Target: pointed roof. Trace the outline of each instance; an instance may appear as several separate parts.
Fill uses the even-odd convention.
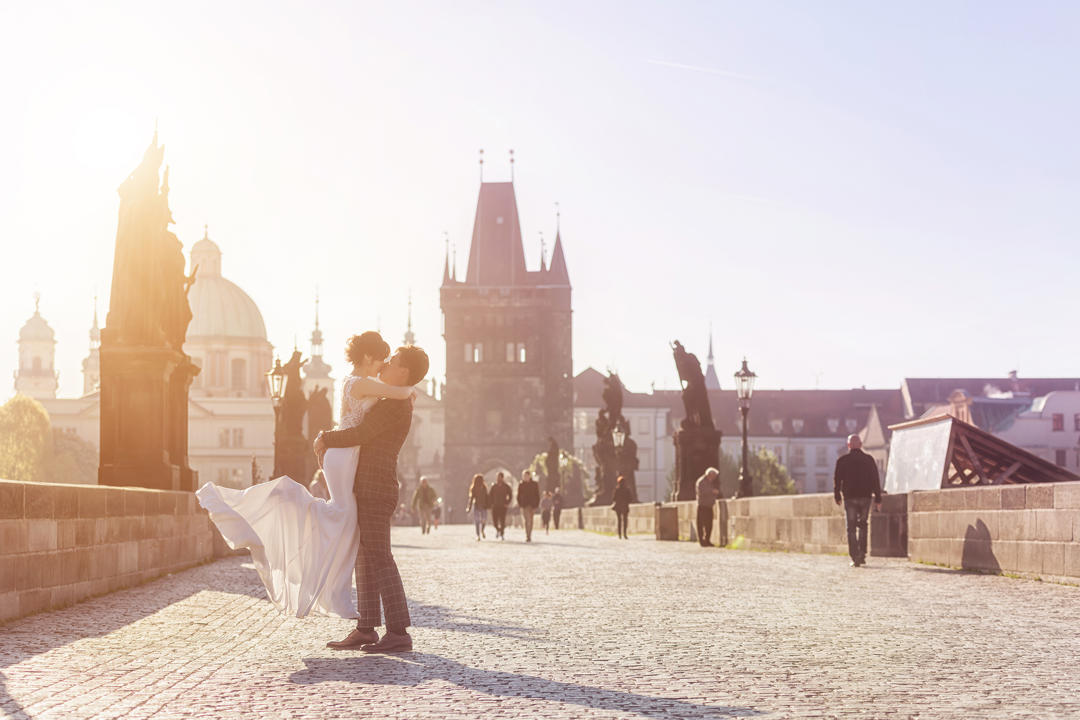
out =
[[[713,341],[712,327],[710,322],[707,362],[707,366],[704,379],[707,390],[720,390],[721,386],[715,368],[714,362]]]
[[[491,182],[481,184],[479,193],[465,282],[471,285],[515,285],[525,281],[527,272],[513,182]]]
[[[547,283],[554,285],[562,285],[569,286],[570,282],[561,239],[561,232],[557,232],[556,240],[552,254]]]

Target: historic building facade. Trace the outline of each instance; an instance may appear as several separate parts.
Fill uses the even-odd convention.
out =
[[[551,435],[563,448],[572,449],[572,413],[573,393],[571,319],[571,288],[560,234],[557,230],[550,266],[543,257],[538,271],[527,270],[513,182],[481,182],[465,279],[459,281],[448,257],[441,289],[441,304],[446,345],[446,382],[442,397],[445,411],[445,482],[457,489],[448,504],[463,507],[469,478],[477,472],[489,474],[502,470],[518,475],[545,448]]]
[[[253,300],[239,287],[221,275],[221,249],[206,235],[191,248],[191,265],[199,267],[196,280],[188,293],[192,316],[184,349],[202,369],[192,385],[188,403],[189,462],[202,482],[211,481],[235,487],[248,487],[255,464],[265,480],[273,465],[274,414],[263,374],[272,366],[272,347],[268,341],[262,315]],[[76,398],[56,398],[56,379],[53,363],[55,341],[47,322],[36,309],[20,333],[20,358],[27,356],[26,373],[16,375],[16,390],[39,400],[49,414],[52,427],[70,431],[98,447],[100,440],[100,365],[99,356],[100,336],[95,309],[88,356],[83,362],[84,394]]]

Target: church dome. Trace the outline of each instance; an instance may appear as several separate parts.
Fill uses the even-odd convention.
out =
[[[193,318],[187,332],[187,338],[210,337],[251,338],[265,341],[267,336],[264,320],[255,302],[238,286],[221,275],[221,250],[205,233],[203,238],[191,248],[191,267],[198,266],[196,279],[189,292],[188,298]]]
[[[30,317],[20,330],[19,337],[19,342],[36,341],[55,342],[55,333],[44,318],[42,317],[36,303],[34,315]]]

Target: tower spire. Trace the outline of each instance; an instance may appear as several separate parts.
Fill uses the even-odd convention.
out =
[[[709,339],[708,346],[707,365],[705,375],[705,384],[707,390],[719,390],[721,386],[716,372],[714,363],[713,342],[712,324],[710,320],[709,331]]]
[[[515,182],[514,181],[514,150],[511,148],[509,151],[509,159],[510,167],[511,183]]]
[[[480,182],[483,183],[483,165],[484,161],[483,156],[485,151],[481,148],[479,151],[479,164],[480,178]]]
[[[411,287],[408,293],[407,329],[404,338],[404,345],[415,345],[415,336],[412,330],[412,320],[411,316],[412,306]]]
[[[450,271],[450,250],[448,234],[445,230],[443,233],[444,237],[445,253],[443,284],[446,285],[451,280]]]
[[[540,238],[541,256],[541,261],[540,268],[541,272],[546,272],[547,268],[546,257],[546,244],[543,235],[542,230],[539,234]]]

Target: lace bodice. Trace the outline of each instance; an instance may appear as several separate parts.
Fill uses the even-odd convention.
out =
[[[368,410],[378,401],[378,397],[366,397],[360,400],[353,396],[350,390],[352,383],[358,378],[354,376],[347,376],[344,380],[342,390],[341,416],[340,429],[353,427],[360,424]]]

